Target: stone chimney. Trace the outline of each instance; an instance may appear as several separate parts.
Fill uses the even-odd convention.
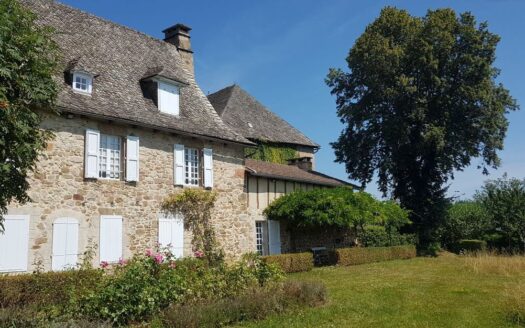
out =
[[[288,165],[292,165],[296,166],[301,169],[307,171],[311,171],[313,168],[312,162],[312,158],[310,157],[298,157],[300,158],[295,158],[288,160]]]
[[[194,75],[193,52],[191,48],[190,34],[191,28],[185,25],[181,24],[177,24],[164,30],[163,33],[165,34],[164,41],[172,44],[176,46],[179,53],[186,67],[191,74]]]

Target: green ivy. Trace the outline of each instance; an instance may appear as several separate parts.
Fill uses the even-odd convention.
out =
[[[296,149],[286,146],[284,146],[267,142],[259,142],[256,148],[245,148],[245,156],[252,159],[257,160],[276,163],[281,164],[287,164],[288,160],[298,157],[298,153]]]

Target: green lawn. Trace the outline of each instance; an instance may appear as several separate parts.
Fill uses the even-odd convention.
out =
[[[517,327],[505,319],[504,306],[506,289],[511,288],[519,281],[521,277],[490,274],[474,273],[465,263],[461,257],[449,255],[436,258],[418,258],[410,260],[402,260],[348,267],[333,267],[319,268],[307,273],[290,275],[290,279],[311,280],[320,280],[326,284],[329,295],[329,302],[323,307],[306,309],[279,316],[273,316],[264,321],[245,323],[239,327],[455,327]]]

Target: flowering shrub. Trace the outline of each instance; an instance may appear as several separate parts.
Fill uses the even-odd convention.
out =
[[[112,274],[104,275],[99,285],[78,301],[78,307],[81,313],[90,318],[110,321],[115,324],[125,324],[129,322],[145,320],[172,304],[179,304],[191,301],[214,299],[235,296],[250,288],[267,285],[280,279],[281,273],[279,269],[262,261],[258,256],[250,255],[244,257],[241,261],[229,266],[223,263],[219,265],[210,265],[203,252],[195,251],[195,258],[176,259],[168,248],[153,250],[149,249],[143,254],[135,256],[128,261],[122,260],[112,266],[107,265],[104,270],[111,270]]]

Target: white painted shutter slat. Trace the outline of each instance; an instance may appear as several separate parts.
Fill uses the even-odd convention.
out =
[[[96,130],[88,129],[86,130],[85,147],[85,178],[98,178],[99,149],[100,145],[100,132]]]
[[[184,239],[184,225],[182,217],[178,216],[173,220],[172,221],[172,242],[171,240],[173,253],[177,258],[183,257]]]
[[[4,215],[4,224],[5,232],[0,235],[0,272],[27,271],[29,232],[29,215]]]
[[[128,136],[126,144],[126,181],[130,182],[139,180],[139,138],[135,136]]]
[[[184,183],[184,145],[180,144],[175,144],[174,147],[174,184],[177,185],[183,185]]]
[[[67,231],[67,222],[55,222],[53,225],[53,232],[52,239],[53,237],[52,250],[52,270],[56,271],[59,270],[63,270],[66,265]]]
[[[207,188],[213,188],[213,150],[208,148],[204,148],[206,149],[203,149],[204,161],[204,187]]]
[[[280,222],[275,220],[268,220],[268,225],[269,247],[269,251],[270,255],[279,254],[281,254],[281,249],[280,228]]]
[[[166,247],[171,243],[172,237],[171,221],[170,219],[163,216],[159,218],[158,237],[158,241],[161,246],[162,247]]]
[[[122,217],[118,216],[101,216],[100,227],[100,261],[113,262],[117,262],[122,256]]]

